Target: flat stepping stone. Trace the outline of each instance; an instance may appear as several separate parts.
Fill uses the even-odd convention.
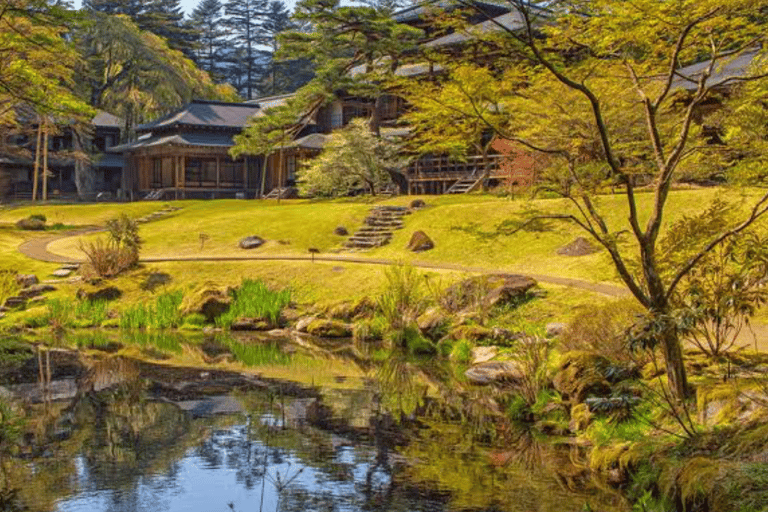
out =
[[[17,296],[7,297],[3,307],[7,310],[16,309],[23,309],[26,305],[26,298]]]
[[[73,270],[69,269],[61,268],[50,274],[54,277],[59,278],[64,278],[68,277],[72,274]]]

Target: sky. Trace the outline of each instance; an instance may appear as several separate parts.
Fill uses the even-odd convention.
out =
[[[195,7],[199,4],[200,0],[180,0],[180,3],[185,13],[189,15]],[[287,7],[289,11],[293,11],[294,5],[295,7],[296,0],[283,0]],[[76,8],[80,8],[82,1],[80,0],[74,0],[74,4]]]

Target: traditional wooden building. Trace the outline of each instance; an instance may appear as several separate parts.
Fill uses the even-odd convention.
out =
[[[155,121],[137,127],[138,140],[116,148],[124,153],[125,165],[122,180],[122,187],[130,198],[185,198],[254,197],[259,191],[262,167],[260,157],[234,159],[229,156],[229,150],[233,145],[233,137],[241,132],[249,119],[260,111],[258,104],[195,100],[179,110]]]
[[[100,112],[91,120],[90,129],[85,131],[85,141],[90,140],[91,148],[80,148],[80,155],[74,148],[72,129],[66,125],[56,126],[48,139],[48,198],[69,199],[77,197],[77,189],[75,181],[75,169],[78,159],[84,165],[90,166],[95,179],[92,192],[86,199],[96,199],[100,197],[115,197],[121,185],[123,162],[122,153],[113,149],[120,141],[122,122],[120,118],[105,112]],[[34,184],[34,156],[36,152],[36,139],[35,134],[37,127],[34,123],[28,122],[29,128],[25,133],[12,130],[6,133],[3,146],[4,150],[0,156],[0,199],[13,200],[25,200],[31,198]],[[85,160],[85,151],[90,155],[90,160]],[[30,117],[35,114],[30,112],[22,114]]]

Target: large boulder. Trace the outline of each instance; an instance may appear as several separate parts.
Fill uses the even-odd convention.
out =
[[[417,324],[421,332],[426,336],[433,340],[438,339],[444,335],[451,322],[451,318],[444,314],[440,308],[436,307],[430,307],[421,315],[417,319]]]
[[[443,304],[453,311],[459,311],[482,304],[488,307],[498,305],[502,305],[516,301],[525,296],[538,282],[529,277],[515,274],[491,274],[472,277],[464,280],[448,288],[443,299]]]
[[[197,288],[192,293],[185,295],[180,308],[183,314],[187,315],[196,313],[205,316],[207,322],[212,322],[215,318],[228,311],[231,304],[232,300],[229,290],[225,288],[212,283],[206,283]]]
[[[410,206],[411,209],[414,210],[420,209],[425,207],[426,205],[425,201],[421,199],[415,199],[411,201]]]
[[[413,252],[421,252],[429,250],[435,247],[434,243],[428,235],[422,231],[417,231],[413,233],[413,234],[407,246],[407,249]]]
[[[465,376],[471,383],[479,385],[487,385],[496,383],[513,382],[519,382],[524,376],[523,371],[518,363],[511,361],[488,361],[473,366],[465,372]]]
[[[240,240],[239,245],[240,249],[254,249],[259,247],[265,243],[265,240],[258,236],[252,235],[254,236],[249,236],[244,238]]]
[[[39,231],[45,230],[46,225],[46,221],[36,217],[30,217],[23,219],[19,220],[16,224],[17,228],[22,230]]]
[[[39,280],[36,275],[32,274],[20,274],[16,275],[16,282],[20,287],[25,288],[38,284]]]
[[[337,226],[334,230],[334,234],[340,236],[347,236],[350,234],[349,233],[346,227],[342,226]]]

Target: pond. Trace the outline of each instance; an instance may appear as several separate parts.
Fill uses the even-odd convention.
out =
[[[123,357],[101,357],[77,371],[69,353],[54,354],[50,397],[40,395],[38,383],[8,382],[0,392],[39,403],[27,404],[30,422],[20,453],[2,463],[0,510],[76,512],[213,511],[433,511],[576,512],[584,510],[625,511],[621,497],[595,490],[572,447],[556,447],[525,431],[503,431],[494,416],[481,406],[486,397],[473,398],[474,413],[456,406],[455,394],[442,394],[427,373],[408,363],[388,371],[361,367],[346,359],[293,356],[253,367],[249,375],[209,368],[173,368]],[[278,372],[281,378],[262,376]]]

